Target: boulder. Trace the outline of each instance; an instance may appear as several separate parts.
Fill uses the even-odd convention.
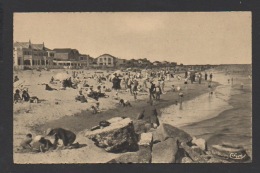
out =
[[[191,148],[192,147],[189,147],[186,143],[182,142],[180,145],[185,151],[192,160],[196,163],[207,163],[207,159],[206,158],[202,156]]]
[[[152,142],[152,133],[143,133],[140,135],[140,139],[138,143],[139,146],[145,146],[143,147],[151,146]]]
[[[187,133],[184,131],[180,129],[175,127],[168,124],[161,124],[153,133],[153,139],[154,143],[158,142],[163,141],[169,138],[173,138],[177,141],[178,140],[180,142],[186,142],[184,143],[190,142],[192,141],[192,137]]]
[[[207,149],[207,145],[205,140],[201,138],[197,139],[194,137],[193,138],[191,142],[193,142],[191,143],[199,147],[201,150],[206,151]]]
[[[243,147],[241,146],[236,146],[229,144],[224,144],[220,145],[212,145],[211,148],[211,152],[213,155],[229,161],[240,162],[244,162],[250,159],[250,158]]]
[[[112,124],[113,123],[115,123],[123,120],[123,118],[121,117],[114,117],[106,121]]]
[[[136,152],[127,153],[123,154],[117,158],[113,159],[106,163],[151,163],[151,157],[152,159],[151,150],[148,148],[142,147]]]
[[[94,141],[96,146],[103,148],[108,152],[118,152],[135,151],[139,148],[138,147],[137,141],[138,142],[137,136],[135,133],[133,123],[130,118],[127,118],[120,120],[110,124],[110,125],[101,129],[99,129],[92,131],[87,131],[84,136]]]
[[[198,146],[191,146],[192,150],[193,150],[199,154],[202,155],[206,153]]]
[[[188,157],[183,157],[181,161],[181,163],[193,163],[193,161]]]
[[[178,151],[178,147],[177,142],[176,140],[172,138],[169,138],[164,141],[154,144],[152,148],[152,163],[175,163],[176,159],[176,154]]]

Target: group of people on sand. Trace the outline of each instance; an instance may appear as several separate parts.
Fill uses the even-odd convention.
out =
[[[25,136],[25,139],[22,140],[18,149],[18,152],[44,152],[57,149],[59,148],[62,149],[66,149],[77,148],[79,147],[79,143],[73,143],[76,139],[76,134],[69,130],[68,130],[61,128],[47,128],[45,136],[39,135],[38,135],[33,138],[31,133],[30,135],[30,133]],[[51,142],[50,137],[54,137],[54,142]],[[59,143],[59,140],[61,140],[62,144]]]
[[[34,103],[38,103],[39,101],[39,100],[36,96],[30,97],[29,93],[28,92],[28,88],[27,90],[23,90],[22,93],[22,95],[20,95],[20,90],[18,89],[16,89],[13,97],[13,102],[16,103],[27,102]]]

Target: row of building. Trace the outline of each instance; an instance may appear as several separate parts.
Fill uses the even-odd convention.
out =
[[[13,46],[13,52],[14,68],[16,69],[35,68],[39,67],[54,68],[72,68],[95,67],[112,67],[131,66],[135,66],[140,65],[144,66],[153,65],[166,64],[173,65],[177,65],[177,63],[171,63],[166,61],[162,62],[156,61],[152,63],[148,60],[146,58],[142,59],[135,59],[127,60],[119,58],[113,56],[108,54],[104,54],[96,58],[90,56],[85,54],[81,54],[77,49],[65,48],[58,48],[52,50],[46,47],[45,47],[44,43],[40,44],[33,44],[29,39],[29,42],[15,42]]]

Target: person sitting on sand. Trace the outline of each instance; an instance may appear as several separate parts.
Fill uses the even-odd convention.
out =
[[[132,107],[132,106],[128,100],[126,100],[120,99],[119,104],[123,106],[124,107],[129,107],[127,106],[131,107]]]
[[[55,138],[55,140],[53,144],[55,146],[57,146],[58,142],[59,139],[63,141],[63,146],[71,146],[75,140],[76,138],[76,134],[68,130],[66,130],[62,128],[48,128],[46,131],[46,135],[49,136],[54,136]]]
[[[14,79],[14,83],[19,80],[18,76],[15,76]]]
[[[97,108],[96,108],[93,104],[90,108],[92,112],[92,114],[97,114],[98,112]]]
[[[145,121],[150,124],[151,124],[152,127],[156,129],[160,124],[159,122],[158,115],[156,107],[155,107],[151,105],[150,105],[146,107],[140,112],[139,116],[138,114],[138,119],[141,119]]]
[[[32,150],[36,152],[43,152],[47,151],[51,148],[53,148],[54,150],[55,147],[51,142],[50,140],[44,138],[43,136],[39,135],[35,137],[33,141],[31,147],[32,145]]]
[[[27,134],[24,140],[20,143],[20,147],[23,149],[30,149],[32,147],[31,144],[31,143],[33,139],[32,138],[32,134],[28,133],[30,134]]]
[[[27,91],[25,89],[22,94],[22,100],[25,100],[23,101],[28,102],[30,99],[30,97]]]
[[[18,89],[15,91],[14,98],[14,103],[21,102],[22,99],[20,95],[20,91]]]
[[[83,94],[82,95],[82,90],[80,90],[79,92],[79,96],[78,94],[75,98],[76,101],[80,101],[82,103],[86,103],[87,101],[87,100]]]
[[[50,82],[51,83],[55,82],[54,81],[54,77],[52,75]]]

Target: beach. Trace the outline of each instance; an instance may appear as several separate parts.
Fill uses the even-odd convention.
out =
[[[61,70],[52,70],[39,72],[23,71],[18,74],[21,81],[26,81],[22,84],[29,88],[29,92],[43,100],[41,103],[37,104],[21,103],[23,104],[14,104],[14,120],[13,139],[14,148],[16,148],[23,137],[28,133],[32,133],[33,136],[41,134],[42,136],[46,129],[52,127],[62,127],[71,130],[77,134],[77,142],[88,145],[76,150],[64,150],[56,152],[49,152],[37,154],[21,153],[14,152],[14,162],[17,163],[34,163],[41,163],[43,159],[45,163],[103,163],[119,155],[106,152],[93,146],[94,144],[83,136],[82,132],[96,125],[101,121],[114,117],[123,116],[135,120],[142,109],[149,105],[148,101],[149,96],[148,93],[138,93],[138,99],[136,102],[133,97],[123,89],[119,93],[119,98],[130,100],[132,107],[123,108],[118,105],[118,101],[113,98],[114,92],[108,92],[109,97],[99,99],[101,112],[97,114],[92,114],[89,110],[90,106],[97,101],[88,98],[88,103],[75,102],[75,97],[78,93],[78,89],[72,89],[53,91],[49,92],[44,90],[44,86],[40,83],[47,83],[53,75],[61,72]],[[194,136],[203,138],[207,140],[209,145],[224,141],[227,142],[235,142],[230,139],[231,130],[234,137],[232,140],[241,139],[239,135],[243,135],[247,136],[246,140],[240,144],[246,147],[250,154],[253,146],[249,147],[252,136],[250,129],[251,125],[252,111],[251,103],[247,100],[251,100],[252,90],[249,90],[253,82],[244,75],[233,75],[234,79],[233,85],[227,83],[227,79],[231,76],[226,75],[222,72],[214,71],[213,84],[213,94],[209,96],[208,82],[203,80],[201,84],[196,83],[185,85],[181,79],[173,78],[165,82],[165,89],[166,93],[161,95],[161,99],[154,104],[159,114],[160,123],[167,123],[183,129]],[[179,100],[178,92],[171,92],[171,86],[173,84],[181,87],[184,95],[182,104],[175,102]],[[243,90],[238,89],[242,80],[245,84]],[[89,85],[96,85],[94,80],[88,79]],[[111,87],[113,83],[106,81],[105,85]],[[246,128],[243,134],[236,129]],[[90,74],[94,71],[84,71]],[[246,107],[240,107],[242,103]],[[226,125],[231,129],[227,130]],[[218,139],[224,139],[219,142]],[[236,121],[232,120],[236,118]]]

